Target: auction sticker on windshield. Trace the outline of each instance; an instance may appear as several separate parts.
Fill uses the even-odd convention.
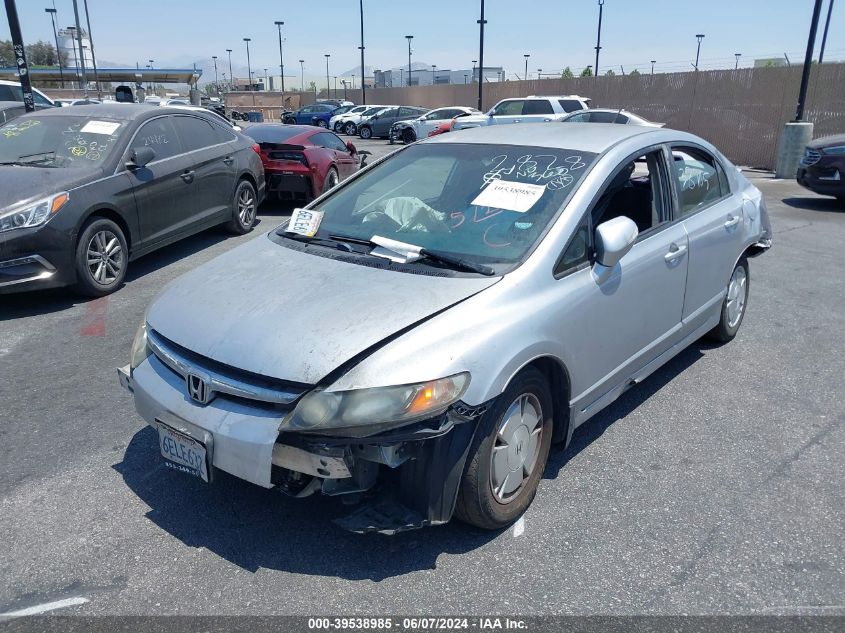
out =
[[[201,478],[204,482],[209,482],[205,447],[204,444],[158,421],[159,441],[161,454],[165,459],[166,466],[192,475]]]
[[[501,180],[492,180],[471,203],[473,205],[489,207],[518,212],[527,212],[542,196],[546,189],[546,185],[539,185]]]
[[[93,120],[87,122],[80,130],[81,133],[86,133],[107,135],[111,135],[122,125],[118,122],[99,121]]]
[[[299,234],[308,237],[313,237],[317,232],[323,217],[323,211],[315,211],[298,208],[293,211],[290,221],[286,230],[289,232]]]

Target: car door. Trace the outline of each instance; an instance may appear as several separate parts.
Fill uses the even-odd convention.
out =
[[[325,149],[330,153],[337,168],[340,180],[343,180],[351,175],[358,169],[358,163],[357,156],[353,156],[343,141],[332,132],[321,132],[311,136],[309,140],[313,143]]]
[[[237,176],[232,144],[221,142],[220,136],[211,123],[198,116],[184,115],[173,116],[173,123],[184,151],[191,162],[189,173],[193,175],[195,190],[195,214],[191,220],[191,224],[202,225],[213,224],[225,220],[231,213],[233,196]]]
[[[721,304],[732,270],[744,247],[743,224],[746,215],[741,196],[733,194],[723,166],[711,153],[700,147],[689,145],[672,145],[674,184],[678,200],[679,214],[689,237],[689,268],[684,317],[692,327],[705,320]]]
[[[389,135],[389,131],[394,122],[399,121],[399,108],[395,107],[396,108],[391,108],[379,114],[377,118],[373,118],[370,122],[374,138],[375,137],[385,137]]]
[[[565,304],[567,317],[560,325],[561,344],[570,352],[571,362],[578,363],[578,382],[572,385],[572,397],[577,409],[576,422],[587,418],[617,396],[629,381],[648,372],[653,363],[680,339],[688,261],[686,232],[681,223],[673,222],[672,196],[665,151],[659,145],[622,161],[595,198],[581,225],[564,249],[554,272],[562,311]],[[593,250],[596,227],[602,223],[619,216],[629,217],[638,225],[640,233],[632,248],[612,270],[598,275]]]
[[[301,125],[306,124],[311,125],[311,118],[315,111],[315,106],[305,106],[296,112],[294,116],[297,124]]]
[[[491,112],[490,124],[507,124],[516,122],[521,117],[523,108],[524,100],[520,99],[513,99],[500,102],[494,108]]]
[[[172,124],[172,115],[162,115],[146,122],[139,128],[129,145],[128,154],[135,148],[147,146],[152,148],[157,156],[143,168],[129,170],[138,212],[139,233],[143,242],[151,247],[182,231],[197,211],[194,177],[190,173],[193,167],[192,158],[183,152],[180,140]]]
[[[415,131],[419,139],[425,138],[429,133],[435,129],[446,120],[451,119],[452,115],[448,115],[455,109],[441,108],[430,112],[421,117],[414,122]]]
[[[528,123],[549,122],[555,119],[555,113],[552,105],[549,99],[526,99],[523,104],[522,115],[513,121],[515,123]]]

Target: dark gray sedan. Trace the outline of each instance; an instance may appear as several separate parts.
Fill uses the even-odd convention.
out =
[[[90,105],[27,114],[0,126],[0,293],[74,284],[83,295],[102,296],[121,286],[130,260],[215,225],[225,224],[232,233],[241,234],[251,231],[265,189],[263,168],[253,142],[207,113],[126,104],[118,105]]]

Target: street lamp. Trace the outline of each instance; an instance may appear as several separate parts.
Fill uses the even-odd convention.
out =
[[[432,85],[434,85],[435,84],[436,76],[435,77],[436,69],[436,65],[432,65]]]
[[[234,80],[234,76],[232,72],[232,64],[231,59],[232,49],[225,49],[228,55],[229,69],[229,88],[231,92],[233,82]]]
[[[306,60],[300,59],[299,62],[301,66],[301,88],[300,92],[304,92],[304,61]]]
[[[705,36],[705,34],[696,34],[697,42],[698,40],[695,66],[695,70],[698,71],[699,67],[699,59],[700,53],[701,43]]]
[[[327,94],[327,98],[330,97],[329,93],[330,89],[329,76],[329,62],[330,54],[323,54],[326,58],[326,66]]]
[[[527,80],[528,78],[528,62],[530,55],[531,54],[524,54],[525,62],[525,70],[524,79]]]
[[[483,92],[483,80],[484,66],[483,62],[484,44],[484,26],[487,22],[484,18],[485,1],[481,0],[480,13],[480,18],[477,22],[480,27],[479,65],[478,101],[477,106],[478,110],[482,110]]]
[[[98,99],[102,99],[101,85],[99,79],[96,61],[93,38],[88,7],[88,0],[83,0],[83,4],[86,17],[86,22],[90,47],[95,83],[97,87]]]
[[[268,68],[264,68],[265,73],[264,78],[264,80],[263,91],[267,92],[268,88],[269,78],[268,72]]]
[[[148,60],[149,64],[150,71],[154,70],[154,60],[150,59]],[[149,86],[150,92],[154,92],[154,86],[152,81],[149,82]]]
[[[464,84],[468,84],[467,83],[468,74],[464,73]]]
[[[411,48],[411,42],[414,37],[413,35],[407,35],[405,36],[408,41],[408,72],[407,85],[411,86],[412,81],[411,80],[412,76],[411,57],[412,53]]]
[[[249,43],[251,40],[251,38],[243,38],[243,40],[246,44],[247,57],[248,61],[248,76],[249,90],[253,93],[252,96],[253,107],[255,107],[255,96],[252,83],[252,76],[250,54],[249,47]]]
[[[738,68],[738,66],[739,58],[740,58],[742,54],[740,53],[736,53],[734,54],[735,58],[735,70],[739,69]]]
[[[215,88],[218,98],[220,95],[219,85],[218,80],[218,76],[217,61],[218,57],[215,55],[212,57],[214,65],[215,79]]]
[[[603,8],[604,0],[598,0],[599,11],[599,15],[597,37],[597,43],[595,49],[596,53],[595,64],[595,76],[598,76],[599,70],[599,56],[601,48],[601,31],[603,12]]]
[[[651,73],[653,76],[654,72],[654,66],[656,62],[656,60],[651,60]]]
[[[472,60],[473,68],[472,67],[472,72],[473,82],[475,81],[476,75],[476,68],[477,60]]]
[[[61,86],[64,90],[63,71],[57,33],[57,27],[56,23],[57,17],[57,10],[54,8],[45,8],[45,12],[51,15],[51,21],[54,33],[54,37],[56,46],[56,51],[57,61],[59,68]]]
[[[542,78],[542,69],[540,68],[537,69],[538,75],[538,80]]]
[[[361,43],[360,47],[361,55],[361,80],[362,104],[366,106],[366,96],[365,73],[365,62],[364,53],[365,49],[364,42],[364,27],[363,0],[359,0],[360,10]]]
[[[284,21],[275,21],[274,23],[277,25],[278,31],[280,58],[281,86],[282,98],[284,101],[284,93],[285,89],[284,84],[284,71],[283,50],[281,28],[284,24]]]

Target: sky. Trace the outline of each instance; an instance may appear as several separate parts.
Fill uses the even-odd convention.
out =
[[[283,2],[279,0],[88,0],[97,59],[132,66],[154,58],[156,66],[190,67],[193,62],[219,55],[222,73],[229,47],[235,69],[246,67],[245,37],[249,37],[252,70],[268,67],[278,75],[279,55],[276,20],[283,20],[286,75],[299,79],[299,59],[304,59],[306,79],[325,77],[325,53],[330,54],[330,75],[340,74],[359,65],[359,3],[355,0],[318,0],[311,2]],[[741,52],[740,66],[751,66],[754,58],[788,56],[792,63],[803,62],[814,0],[710,0],[700,3],[671,0],[604,0],[600,69],[650,72],[650,60],[657,60],[655,72],[689,71],[696,55],[696,33],[704,33],[700,65],[701,69],[733,67],[735,52]],[[509,79],[524,75],[524,54],[529,54],[529,74],[559,72],[568,65],[576,73],[594,61],[598,9],[597,0],[486,0],[485,66],[504,66]],[[407,34],[413,34],[413,61],[453,70],[469,68],[478,56],[479,0],[364,0],[366,66],[383,69],[407,64]],[[25,41],[52,40],[52,26],[44,8],[55,2],[61,27],[73,24],[73,0],[16,0]],[[835,4],[824,59],[845,61],[845,0]],[[4,8],[0,10],[0,40],[10,36]],[[824,1],[816,47],[817,55],[829,0]]]

